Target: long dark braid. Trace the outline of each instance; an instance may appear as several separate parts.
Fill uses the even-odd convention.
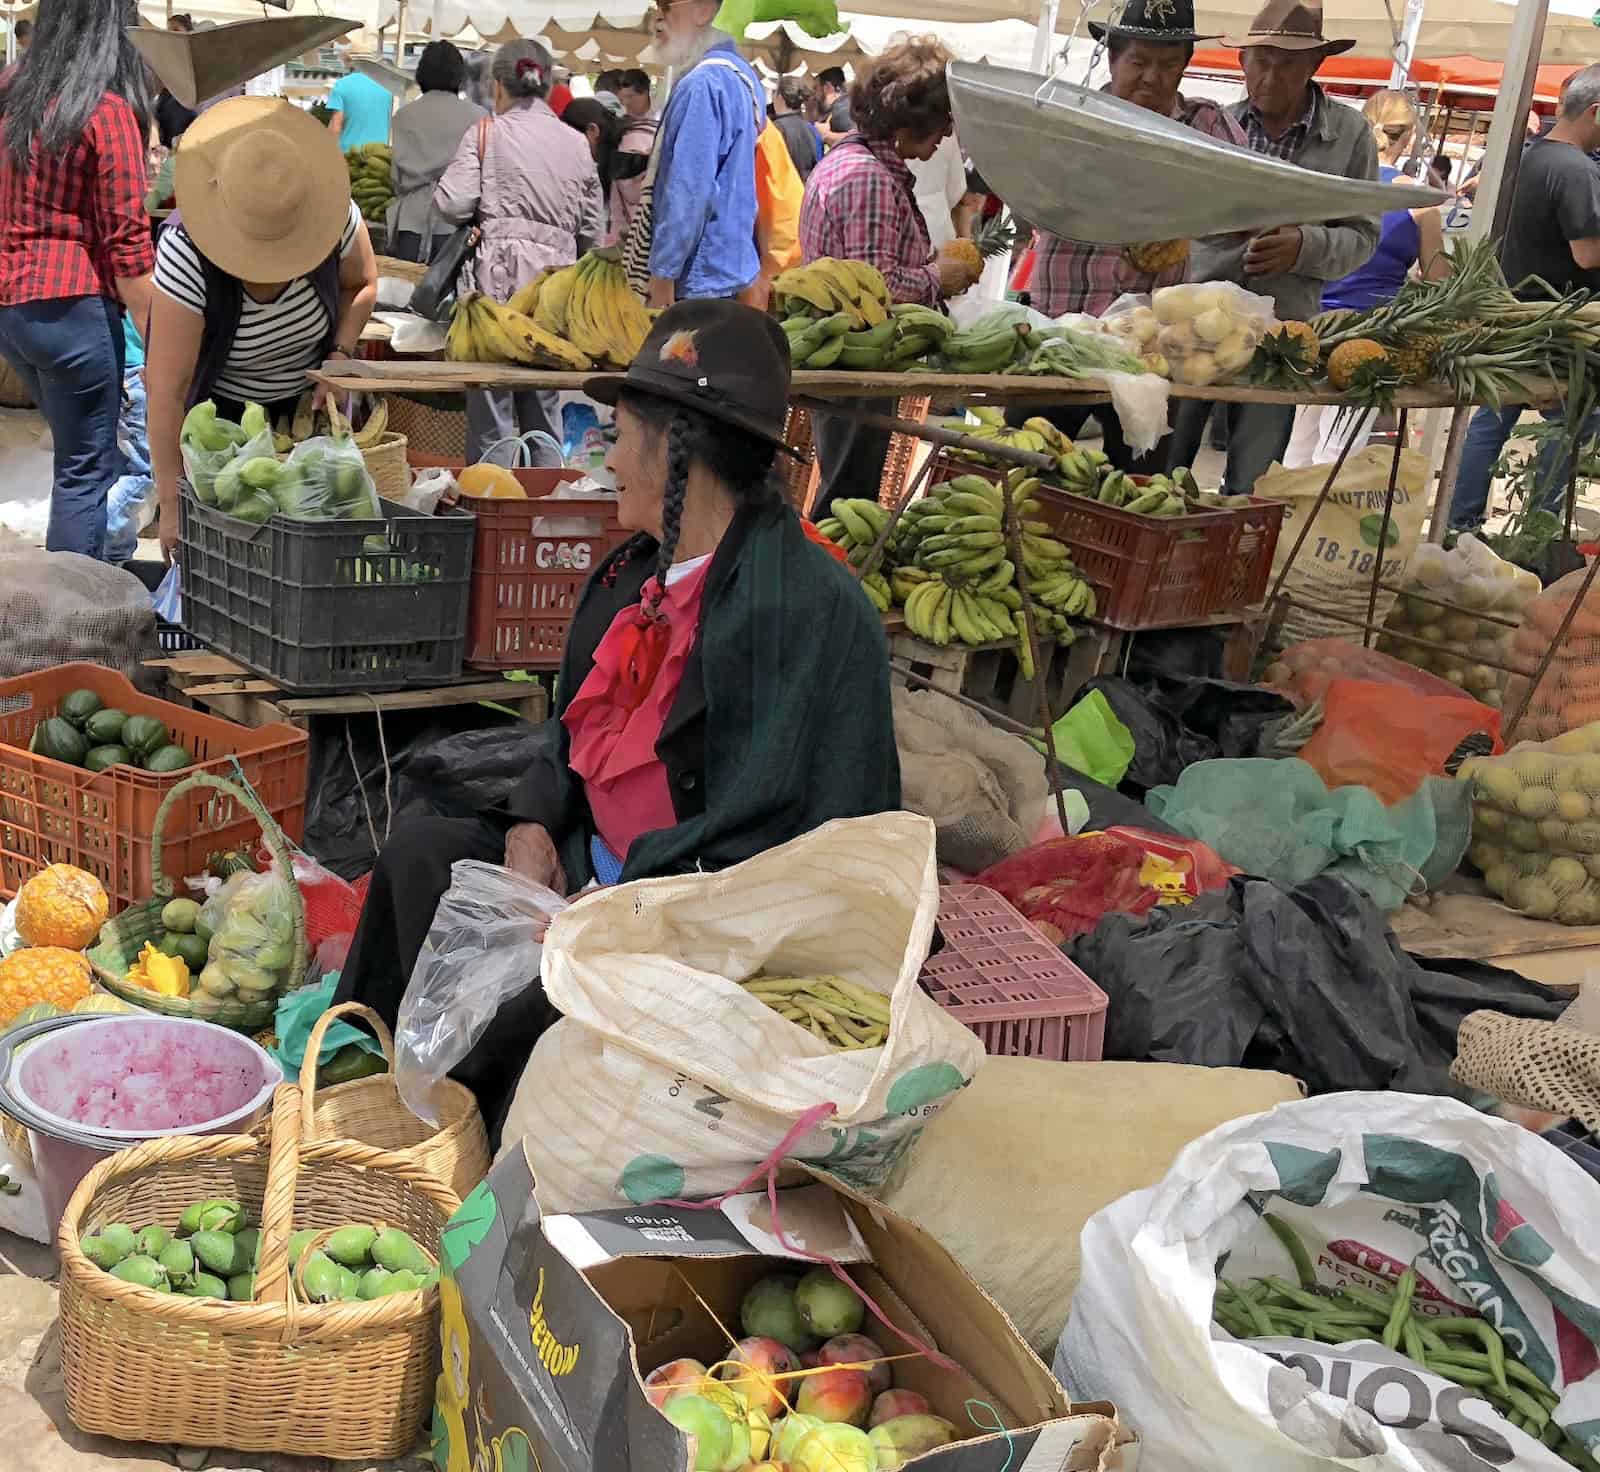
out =
[[[658,552],[656,573],[657,585],[649,611],[652,618],[657,617],[664,594],[667,574],[674,560],[679,537],[694,438],[694,427],[686,414],[679,412],[673,416],[667,431],[667,470],[662,502],[662,533]]]

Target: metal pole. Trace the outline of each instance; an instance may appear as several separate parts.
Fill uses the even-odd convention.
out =
[[[1514,194],[1517,169],[1526,133],[1526,121],[1531,104],[1545,28],[1549,0],[1523,0],[1514,11],[1503,66],[1502,82],[1491,121],[1482,174],[1474,203],[1470,232],[1471,239],[1500,239],[1504,234]]]
[[[1461,405],[1451,411],[1451,419],[1428,530],[1428,541],[1441,544],[1448,530],[1449,514],[1468,427],[1474,410],[1469,406]]]
[[[1414,56],[1424,11],[1424,0],[1407,0],[1406,6],[1394,52],[1394,59],[1389,85],[1393,90],[1404,90],[1409,80],[1409,70]]]
[[[1036,27],[1030,70],[1039,74],[1048,74],[1052,69],[1052,61],[1055,49],[1055,34],[1059,11],[1060,0],[1041,0],[1039,17]]]
[[[397,68],[403,69],[406,38],[407,10],[408,0],[399,0],[396,24],[396,33],[394,61]]]

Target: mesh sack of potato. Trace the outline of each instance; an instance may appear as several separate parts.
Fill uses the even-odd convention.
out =
[[[1359,680],[1400,685],[1423,696],[1456,697],[1456,687],[1404,661],[1341,637],[1304,640],[1281,651],[1263,671],[1260,682],[1274,687],[1301,707],[1323,698],[1334,680]]]
[[[1172,380],[1197,387],[1240,379],[1253,360],[1259,343],[1276,321],[1271,298],[1250,293],[1234,283],[1185,283],[1157,290],[1152,297],[1152,308],[1159,325],[1153,349],[1166,359]]]
[[[1560,624],[1581,592],[1586,573],[1580,569],[1559,580],[1522,607],[1522,623],[1511,640],[1509,664],[1530,672],[1537,668],[1546,651],[1555,646],[1550,665],[1524,712],[1518,728],[1523,734],[1546,741],[1600,720],[1600,580],[1591,588],[1563,637]],[[1526,675],[1512,675],[1505,687],[1506,709],[1516,710],[1524,699],[1530,682]]]
[[[1524,742],[1502,756],[1472,759],[1463,764],[1458,775],[1473,786],[1473,837],[1467,856],[1479,868],[1490,891],[1529,917],[1575,925],[1600,924],[1600,721],[1542,743]]]
[[[1525,605],[1541,591],[1537,576],[1499,557],[1477,537],[1467,533],[1448,551],[1432,543],[1420,543],[1411,559],[1406,584],[1389,615],[1377,646],[1384,652],[1437,675],[1494,708],[1502,708],[1505,674],[1498,666],[1511,662],[1512,644]]]

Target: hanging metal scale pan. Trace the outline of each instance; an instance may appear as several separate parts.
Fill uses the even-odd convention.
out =
[[[1319,173],[1222,142],[1106,93],[1032,73],[975,63],[951,62],[948,71],[957,135],[985,182],[1021,219],[1065,238],[1102,244],[1127,244],[1267,229],[1443,203],[1449,196],[1427,188],[1351,180]]]
[[[185,34],[145,26],[129,27],[127,34],[165,87],[182,105],[192,108],[360,26],[360,21],[313,15],[244,21]]]

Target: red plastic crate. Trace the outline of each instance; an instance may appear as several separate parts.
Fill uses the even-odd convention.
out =
[[[1154,518],[1130,513],[1048,485],[1039,488],[1037,520],[1048,523],[1071,548],[1077,569],[1096,591],[1096,621],[1127,632],[1184,625],[1257,604],[1265,595],[1284,511],[1283,503],[1253,497],[1251,506],[1192,513],[1179,518]],[[935,484],[969,472],[998,480],[999,472],[948,456],[934,474]]]
[[[151,840],[156,812],[170,787],[196,772],[207,772],[238,782],[242,774],[289,839],[303,840],[309,747],[307,733],[281,723],[250,729],[203,712],[144,696],[121,673],[93,664],[75,663],[0,681],[0,897],[10,898],[28,878],[53,863],[69,863],[99,877],[111,900],[112,912],[151,897]],[[195,759],[189,768],[167,775],[120,765],[97,774],[26,750],[35,727],[56,712],[61,697],[76,689],[94,690],[105,706],[159,718]],[[195,792],[168,817],[163,844],[163,869],[171,876],[198,875],[211,851],[230,847],[253,848],[260,837],[256,820],[233,799],[216,792]]]
[[[976,1033],[990,1055],[1022,1056],[1061,1061],[1100,1061],[1108,996],[998,893],[978,884],[941,886],[938,924],[945,948],[927,960],[921,975],[922,986],[952,1017]]]
[[[469,601],[466,664],[483,669],[552,669],[558,667],[570,624],[585,582],[603,558],[632,535],[618,524],[615,498],[565,499],[550,495],[562,482],[580,479],[583,472],[573,469],[519,469],[512,472],[528,492],[530,500],[462,496],[459,504],[478,518]],[[556,518],[587,523],[586,534],[550,536],[535,531],[534,521]]]

